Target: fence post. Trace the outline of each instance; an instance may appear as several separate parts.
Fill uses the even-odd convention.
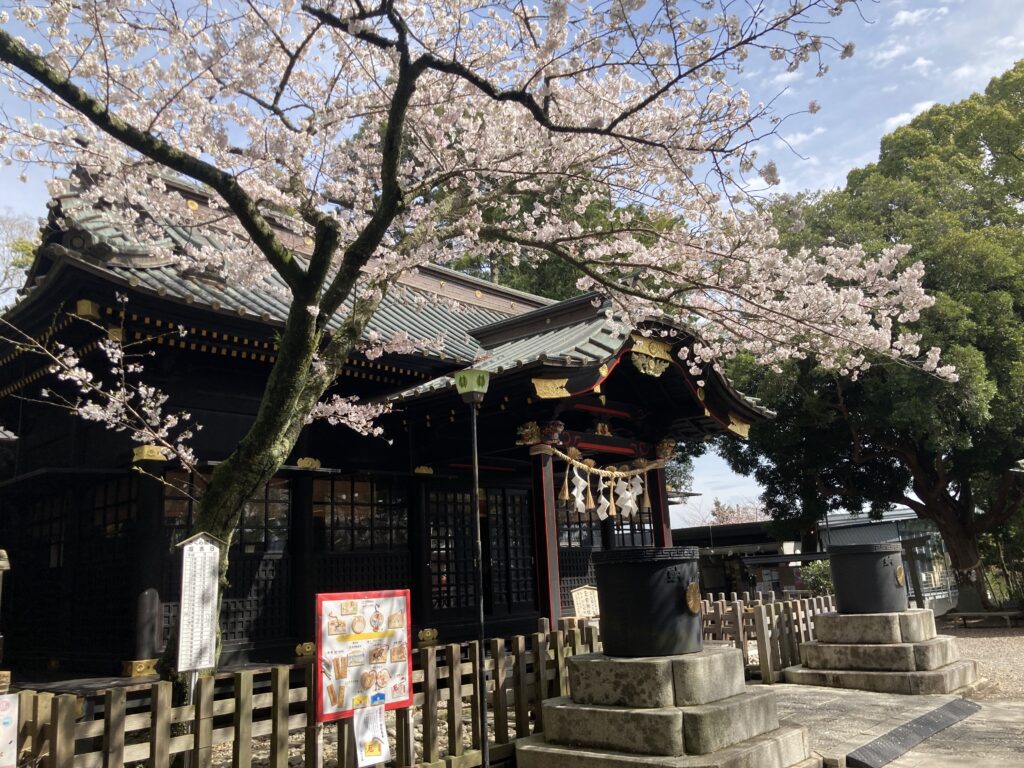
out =
[[[48,692],[38,693],[33,702],[34,707],[32,721],[30,726],[33,762],[38,762],[50,753],[52,743],[49,725],[51,721],[54,695]]]
[[[587,627],[587,643],[590,653],[599,653],[602,649],[603,644],[599,641],[599,631],[597,626],[591,625]]]
[[[460,756],[464,753],[463,744],[463,729],[461,687],[461,650],[459,645],[455,644],[446,645],[446,658],[448,669],[448,691],[449,695],[447,713],[447,724],[448,752],[449,756]],[[430,712],[424,712],[425,718]]]
[[[485,730],[482,735],[480,726],[481,704],[487,694],[486,673],[483,674],[484,684],[482,689],[480,685],[481,671],[481,662],[485,665],[486,661],[483,657],[483,648],[478,640],[473,640],[468,643],[471,672],[471,688],[472,692],[470,700],[471,720],[471,748],[476,749],[481,749],[482,739],[490,737]]]
[[[767,616],[767,607],[763,604],[757,604],[754,609],[754,615],[756,630],[759,663],[762,683],[771,684],[775,681],[772,665],[771,642],[769,624]]]
[[[234,709],[233,724],[234,728],[233,755],[232,765],[236,768],[251,768],[252,756],[252,707],[253,671],[241,671],[234,674]]]
[[[62,694],[54,697],[51,713],[49,734],[50,750],[49,760],[45,763],[51,768],[72,768],[73,764],[75,745],[74,725],[77,696],[69,694]]]
[[[103,763],[104,768],[121,768],[124,763],[126,696],[126,690],[122,687],[107,689],[104,699],[104,706]]]
[[[509,742],[508,723],[508,700],[506,687],[507,676],[505,646],[504,640],[496,638],[491,640],[491,654],[493,666],[494,693],[493,700],[493,713],[495,736],[495,743],[504,744]]]
[[[396,710],[396,762],[398,768],[410,768],[414,765],[415,761],[414,733],[412,711],[412,705]]]
[[[515,709],[515,724],[516,738],[524,738],[530,734],[528,702],[529,680],[526,672],[525,651],[525,638],[522,634],[512,638],[512,650],[514,663],[513,670],[513,690]]]
[[[749,650],[747,646],[745,631],[743,624],[743,603],[735,599],[732,604],[732,610],[735,615],[735,636],[736,646],[741,650],[744,666],[749,662]]]
[[[306,692],[305,713],[306,717],[304,753],[304,768],[321,768],[323,761],[323,725],[316,721],[317,676],[320,671],[315,659],[304,668]]]
[[[151,685],[150,692],[150,718],[151,722],[149,739],[150,749],[150,768],[169,768],[170,762],[169,746],[173,687],[169,681],[159,681]]]
[[[195,697],[195,713],[193,733],[194,737],[193,756],[193,768],[210,768],[212,764],[212,737],[214,678],[210,676],[200,676],[197,681]]]
[[[535,633],[534,638],[534,682],[535,704],[534,711],[535,733],[543,731],[543,720],[542,701],[548,697],[547,665],[548,659],[548,636],[544,633]]]
[[[423,739],[423,762],[432,763],[439,761],[437,717],[438,699],[436,657],[436,648],[428,646],[420,649],[420,656],[423,675],[423,704],[422,717]]]
[[[568,680],[566,664],[565,639],[565,633],[560,630],[554,634],[554,650],[555,672],[558,695],[563,697],[568,695]]]
[[[274,666],[271,671],[271,681],[272,701],[271,712],[272,722],[271,726],[270,763],[271,768],[288,768],[288,705],[289,669],[285,666]]]
[[[17,742],[20,746],[16,758],[19,765],[23,763],[22,756],[30,754],[32,749],[33,727],[32,716],[35,706],[34,702],[35,692],[27,690],[18,692],[18,711]]]

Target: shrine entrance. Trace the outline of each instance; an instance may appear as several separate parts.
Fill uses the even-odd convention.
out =
[[[515,620],[533,621],[539,614],[534,534],[531,514],[529,493],[526,489],[485,487],[481,489],[484,600],[485,618],[501,624]],[[425,601],[422,625],[449,631],[475,623],[477,616],[476,576],[473,559],[474,545],[469,489],[431,488],[425,492],[425,533],[430,555],[426,573],[429,599]]]

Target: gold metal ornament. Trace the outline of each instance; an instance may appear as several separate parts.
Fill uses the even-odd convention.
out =
[[[905,584],[905,571],[903,565],[901,565],[896,568],[895,577],[897,584],[902,588]]]
[[[701,613],[701,598],[699,584],[696,582],[691,582],[686,589],[686,604],[688,609],[692,614],[697,615]]]

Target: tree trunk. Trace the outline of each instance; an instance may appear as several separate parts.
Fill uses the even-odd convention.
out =
[[[987,592],[981,560],[977,533],[963,522],[962,510],[957,509],[953,503],[939,500],[926,505],[926,514],[920,516],[936,523],[950,559],[955,579],[961,593],[970,588],[975,590],[985,609],[992,607]]]
[[[333,380],[334,374],[312,372],[313,359],[322,338],[313,318],[301,302],[295,301],[279,344],[277,357],[270,373],[255,420],[234,451],[214,469],[196,510],[191,535],[206,532],[226,542],[220,558],[220,588],[218,598],[218,618],[224,593],[227,586],[228,553],[244,504],[260,488],[269,481],[284,463],[294,446],[311,409]],[[175,625],[159,663],[160,674],[166,679],[174,679],[177,651],[177,629]],[[221,646],[220,626],[218,622],[215,661],[219,661]]]

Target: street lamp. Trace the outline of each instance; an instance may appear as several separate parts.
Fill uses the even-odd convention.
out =
[[[474,557],[478,611],[477,685],[480,697],[478,730],[480,734],[482,768],[489,768],[489,746],[486,686],[486,678],[484,668],[485,615],[483,584],[482,547],[479,496],[479,470],[477,428],[477,407],[483,400],[489,384],[489,372],[477,369],[466,369],[455,374],[456,391],[470,407],[472,469],[471,506],[473,518],[473,530],[475,542]],[[450,669],[454,669],[459,660],[449,660]]]

